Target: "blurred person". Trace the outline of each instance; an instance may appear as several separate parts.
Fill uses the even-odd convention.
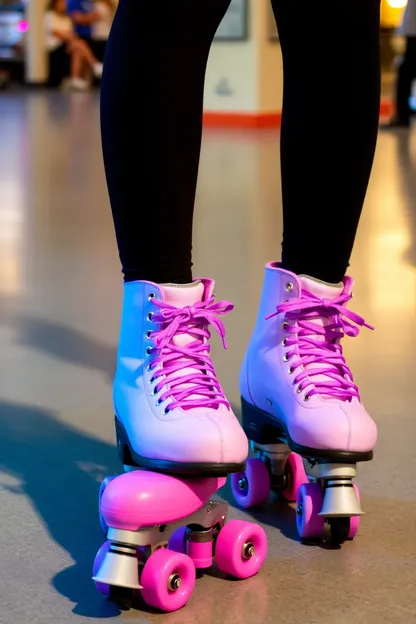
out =
[[[383,126],[385,128],[408,128],[413,114],[409,103],[412,92],[412,84],[416,77],[416,0],[408,0],[404,12],[401,26],[398,33],[405,38],[405,51],[397,71],[395,102],[395,116],[391,119],[389,123]]]
[[[88,45],[77,37],[74,31],[72,22],[66,11],[66,0],[50,0],[45,16],[46,45],[49,55],[49,81],[52,86],[58,86],[64,77],[69,75],[71,87],[76,90],[84,90],[89,86],[87,81],[83,79],[85,65],[89,66],[98,78],[102,73],[102,64],[98,62]]]
[[[281,166],[284,226],[281,262],[267,263],[256,326],[245,355],[240,378],[244,430],[235,416],[217,378],[210,354],[210,326],[224,338],[225,331],[220,317],[233,309],[231,302],[214,300],[212,279],[193,277],[191,260],[193,215],[202,135],[204,77],[212,40],[231,0],[120,0],[108,42],[101,94],[101,132],[107,182],[124,279],[124,298],[113,396],[118,445],[123,463],[179,474],[216,475],[243,471],[248,451],[246,432],[258,443],[266,432],[271,441],[284,437],[291,449],[321,461],[349,464],[371,459],[377,436],[377,427],[364,407],[341,346],[344,335],[357,336],[366,321],[346,307],[352,296],[353,280],[346,275],[372,167],[377,138],[380,104],[380,0],[320,0],[272,0],[283,55],[284,85],[281,137]],[[305,115],[305,93],[311,95]]]
[[[92,25],[100,19],[100,15],[95,9],[94,4],[94,0],[67,0],[67,10],[73,22],[75,31],[79,38],[83,40],[91,46],[92,42]]]
[[[115,8],[113,0],[95,0],[94,5],[94,11],[97,13],[98,17],[92,25],[92,46],[95,54],[99,61],[103,63],[106,48],[114,16]]]

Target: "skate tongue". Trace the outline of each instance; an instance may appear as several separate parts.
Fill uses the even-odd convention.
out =
[[[163,298],[166,303],[179,308],[192,305],[202,300],[204,293],[204,283],[200,280],[185,285],[179,284],[163,284],[159,286],[163,294]]]
[[[317,297],[323,299],[331,299],[339,295],[343,292],[344,286],[342,282],[335,284],[330,284],[314,278],[304,275],[300,275],[299,278],[302,288],[302,289],[306,290]]]
[[[170,284],[161,284],[160,288],[163,294],[163,298],[164,302],[179,308],[190,306],[204,299],[205,289],[204,284],[201,280],[197,280],[189,284],[182,285]],[[195,341],[195,337],[192,333],[193,324],[189,324],[189,332],[185,333],[179,333],[173,337],[172,341],[174,345],[183,346]],[[193,374],[201,374],[197,369],[192,368],[192,362],[189,361],[190,366],[182,369],[180,372],[175,373],[175,377]],[[191,384],[187,383],[176,387],[179,391],[189,387]],[[190,395],[189,399],[198,399],[199,395]]]
[[[300,275],[299,278],[302,288],[312,294],[321,299],[332,299],[342,294],[344,287],[343,283],[335,284],[330,284],[314,278],[304,275]],[[333,324],[333,318],[329,317],[319,317],[308,320],[322,327]],[[323,382],[332,380],[326,375],[314,375],[312,379],[316,382]],[[322,368],[322,363],[312,363],[305,366],[305,370],[310,370]],[[315,341],[325,342],[325,336],[318,334],[316,336],[310,335]],[[320,393],[321,398],[329,400],[333,398],[329,396]]]

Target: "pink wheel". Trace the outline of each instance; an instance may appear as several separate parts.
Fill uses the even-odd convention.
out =
[[[246,509],[262,505],[268,500],[270,491],[270,478],[268,469],[262,460],[257,458],[249,458],[246,463],[246,468],[245,472],[239,473],[235,473],[231,475],[231,485],[233,494],[236,501],[239,506]]]
[[[100,523],[102,528],[106,535],[107,534],[108,528],[108,527],[101,513],[101,499],[105,490],[107,486],[115,477],[116,476],[111,476],[113,477],[106,477],[102,482],[100,486],[98,498],[99,508],[99,513]]]
[[[97,574],[100,567],[104,559],[110,548],[111,543],[108,539],[101,547],[97,553],[94,561],[93,568],[93,578]],[[94,581],[96,588],[98,592],[104,595],[108,596],[110,592],[110,585],[96,581]]]
[[[288,502],[292,502],[296,501],[297,493],[301,485],[307,483],[308,481],[301,456],[293,452],[288,455],[285,467],[285,472],[284,476],[285,480],[285,484],[281,494]]]
[[[350,518],[350,528],[349,533],[347,538],[351,540],[355,538],[359,530],[360,522],[360,516],[354,516]],[[359,490],[358,485],[354,484],[353,486],[357,496],[358,501],[361,502],[361,498]]]
[[[175,611],[183,607],[189,600],[195,587],[196,575],[195,566],[192,560],[187,555],[173,552],[166,549],[158,549],[150,556],[142,571],[140,582],[143,587],[141,591],[143,599],[148,605],[165,612]]]
[[[301,539],[316,539],[321,538],[324,530],[325,519],[318,515],[322,509],[323,495],[321,487],[319,483],[307,483],[300,486],[297,496],[296,503],[296,521],[298,533]]]
[[[181,553],[186,553],[186,526],[177,529],[172,535],[168,543],[168,549],[174,552]]]
[[[267,537],[263,528],[256,524],[240,520],[230,520],[221,530],[216,541],[215,552],[215,559],[219,569],[223,572],[236,578],[244,579],[254,576],[261,568],[265,560],[268,548],[267,543]]]

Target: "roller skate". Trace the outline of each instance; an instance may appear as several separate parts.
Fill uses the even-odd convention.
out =
[[[225,301],[216,302],[213,295],[214,281],[207,279],[199,279],[188,285],[159,285],[145,281],[125,283],[117,368],[114,383],[115,424],[119,456],[123,465],[179,475],[203,477],[210,476],[222,476],[244,469],[248,448],[247,439],[220,386],[210,356],[210,325],[220,334],[225,348],[225,329],[219,317],[232,310],[232,304]]]
[[[344,358],[340,342],[344,335],[356,337],[360,327],[372,328],[345,306],[352,296],[353,279],[346,277],[340,285],[330,285],[306,276],[298,276],[283,269],[276,263],[267,264],[263,290],[257,322],[244,360],[240,379],[243,427],[249,439],[254,458],[248,459],[246,470],[232,476],[232,489],[237,502],[245,508],[261,505],[268,499],[271,490],[280,491],[288,501],[296,501],[296,519],[299,536],[304,540],[329,539],[338,545],[357,534],[362,511],[358,486],[354,483],[357,462],[372,460],[378,430],[361,402],[359,392]]]
[[[164,612],[170,612],[182,608],[190,599],[196,583],[196,571],[208,570],[215,560],[217,567],[224,573],[237,579],[245,579],[255,575],[263,565],[267,552],[267,540],[264,530],[258,525],[240,520],[226,522],[228,506],[225,502],[210,500],[217,490],[225,484],[226,478],[180,479],[174,476],[150,471],[134,470],[114,478],[104,481],[100,493],[100,511],[103,527],[107,532],[107,540],[98,552],[93,565],[93,579],[99,592],[107,596],[124,608],[129,608],[139,596],[147,605]]]

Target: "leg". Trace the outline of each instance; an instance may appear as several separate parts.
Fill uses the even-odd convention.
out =
[[[205,69],[212,40],[230,0],[161,0],[157,3],[146,0],[120,0],[107,48],[101,95],[102,142],[105,167],[120,256],[125,277],[124,296],[117,370],[114,385],[114,397],[118,446],[123,463],[185,474],[224,474],[241,469],[247,454],[247,440],[216,378],[209,354],[209,324],[215,314],[223,314],[232,308],[227,302],[214,303],[212,279],[192,281],[191,264],[192,223],[202,130],[203,93]],[[218,320],[213,324],[223,336],[223,324]]]
[[[83,61],[85,61],[91,68],[98,63],[98,61],[91,49],[83,40],[77,40],[72,43],[72,49],[77,51],[82,57]]]
[[[345,306],[352,296],[352,279],[345,276],[371,171],[377,136],[380,97],[379,34],[379,0],[342,0],[313,3],[308,0],[272,0],[281,40],[284,69],[284,94],[281,147],[284,222],[283,263],[268,263],[257,322],[243,365],[240,380],[244,429],[258,447],[269,454],[276,441],[284,441],[290,449],[311,460],[306,470],[324,489],[313,483],[301,488],[298,514],[304,507],[301,498],[320,500],[334,538],[341,541],[356,530],[350,518],[361,514],[358,498],[352,484],[356,462],[371,460],[377,437],[376,426],[361,402],[358,388],[345,361],[340,341],[345,335],[356,336],[361,326],[369,327],[357,314],[352,315]],[[312,537],[311,530],[320,532],[324,522],[318,516],[314,526],[299,522],[301,535]],[[304,109],[305,97],[311,98],[307,115]]]
[[[291,2],[272,0],[278,25],[282,48],[285,78],[281,143],[282,180],[284,223],[282,259],[284,267],[296,273],[305,273],[328,282],[337,283],[342,279],[347,269],[372,167],[378,129],[380,97],[379,20],[379,0],[340,0],[335,3],[325,0],[317,4],[302,0]],[[308,97],[308,111],[305,115],[304,98]]]
[[[157,282],[191,282],[191,267],[192,223],[201,142],[204,75],[212,38],[231,0],[202,0],[196,4],[191,0],[153,2],[122,0],[117,11],[107,48],[106,68],[102,84],[102,136],[104,160],[121,262],[126,280],[148,279]],[[151,230],[155,225],[157,229],[157,244]]]
[[[81,78],[82,74],[83,64],[84,59],[82,53],[79,49],[74,49],[70,54],[70,76],[71,80],[77,79]]]

